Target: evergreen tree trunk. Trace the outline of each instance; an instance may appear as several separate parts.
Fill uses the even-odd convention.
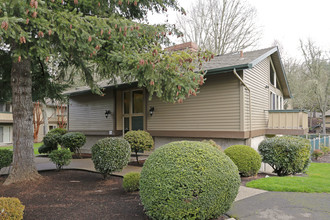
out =
[[[13,112],[13,159],[12,168],[10,173],[4,184],[5,185],[24,181],[33,180],[40,178],[34,163],[33,136],[33,117],[32,88],[31,65],[30,59],[22,59],[21,62],[14,62],[12,66],[11,75],[12,98]]]

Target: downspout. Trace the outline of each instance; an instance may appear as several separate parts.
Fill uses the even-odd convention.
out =
[[[250,120],[249,127],[250,127],[249,138],[252,138],[252,113],[251,109],[252,111],[251,106],[251,92],[250,88],[246,85],[242,78],[240,77],[236,71],[235,67],[233,70],[233,72],[235,75],[245,87],[249,92],[249,122]]]

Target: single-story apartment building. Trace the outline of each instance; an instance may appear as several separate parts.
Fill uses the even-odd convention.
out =
[[[69,97],[68,106],[68,130],[83,132],[87,137],[87,142],[83,148],[83,152],[89,152],[92,145],[99,139],[111,136],[121,136],[129,130],[144,130],[150,133],[154,138],[156,147],[177,140],[195,140],[212,139],[221,146],[225,148],[234,144],[246,144],[256,148],[266,135],[280,134],[299,135],[308,133],[308,118],[307,113],[301,110],[284,110],[284,100],[291,97],[290,90],[277,46],[248,52],[233,53],[214,57],[211,61],[204,65],[204,69],[207,70],[205,83],[200,89],[200,93],[195,97],[191,97],[180,104],[167,103],[155,97],[148,101],[146,88],[138,88],[136,83],[125,84],[125,83],[115,85],[104,82],[99,85],[105,89],[105,96],[93,95],[88,87],[82,87],[76,88],[66,93]],[[197,49],[197,45],[193,43],[187,43],[180,45],[176,45],[175,49]]]

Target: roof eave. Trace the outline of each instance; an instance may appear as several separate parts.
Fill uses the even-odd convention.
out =
[[[251,63],[247,63],[247,64],[236,65],[227,67],[211,69],[205,70],[208,72],[205,74],[210,75],[212,75],[223,72],[227,72],[235,69],[238,70],[248,69],[252,68],[252,64]]]

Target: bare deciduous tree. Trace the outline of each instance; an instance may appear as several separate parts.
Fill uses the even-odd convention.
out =
[[[311,99],[315,99],[317,109],[322,113],[323,129],[323,134],[326,134],[325,115],[326,111],[330,109],[330,65],[328,61],[325,57],[325,52],[315,45],[315,43],[309,40],[305,43],[300,39],[300,47],[304,56],[304,64],[306,67],[306,71],[305,73],[309,83],[311,83],[311,91],[312,95]]]
[[[178,28],[182,30],[184,34],[183,39],[184,42],[191,41],[195,42],[203,49],[207,49],[217,54],[223,54],[237,51],[254,46],[259,39],[259,29],[255,23],[256,9],[245,2],[241,0],[198,0],[187,12],[186,16],[182,15],[178,15],[177,22]]]

